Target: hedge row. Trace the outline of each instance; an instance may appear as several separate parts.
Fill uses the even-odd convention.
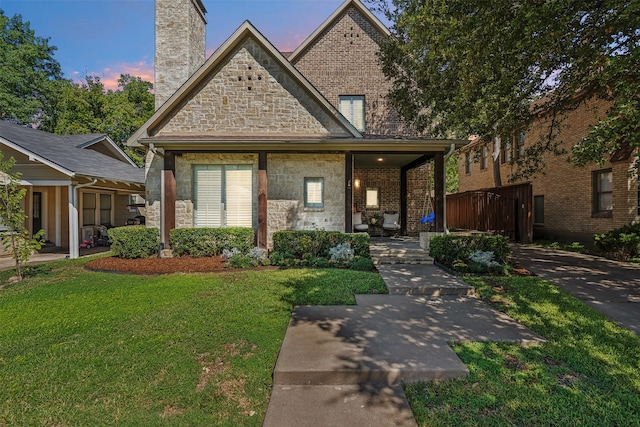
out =
[[[254,240],[254,232],[252,228],[182,228],[170,230],[170,241],[174,256],[182,256],[205,257],[221,255],[224,249],[230,250],[235,248],[243,254],[247,254],[253,246]]]
[[[335,231],[313,230],[286,230],[273,233],[273,251],[276,252],[290,254],[292,258],[301,259],[310,256],[317,258],[330,259],[330,249],[335,247],[342,243],[349,244],[354,251],[354,257],[370,258],[370,251],[369,249],[370,237],[367,233],[360,233],[348,234]]]
[[[594,234],[594,241],[596,248],[606,256],[612,258],[626,261],[633,258],[640,258],[640,223],[626,225],[603,234]]]
[[[125,258],[145,258],[150,256],[157,252],[159,244],[159,230],[155,228],[148,228],[142,224],[138,226],[132,226],[120,227],[109,229],[108,233],[111,246],[111,250],[116,257]]]
[[[438,261],[446,265],[451,266],[457,261],[468,262],[472,253],[479,251],[488,251],[493,252],[495,261],[501,264],[507,264],[511,254],[508,237],[499,235],[491,236],[469,236],[447,235],[436,236],[431,238],[429,249],[429,254]]]

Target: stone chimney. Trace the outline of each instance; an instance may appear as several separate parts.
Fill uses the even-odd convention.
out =
[[[205,29],[206,23],[205,16],[206,10],[201,0],[155,0],[155,106],[156,110],[205,62]]]

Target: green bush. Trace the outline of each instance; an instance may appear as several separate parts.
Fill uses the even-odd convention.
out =
[[[253,246],[254,238],[254,232],[252,228],[182,228],[180,229],[171,229],[170,234],[171,247],[175,256],[186,256],[201,257],[218,256],[226,249],[230,250],[235,248],[243,254],[247,254]]]
[[[595,247],[606,256],[621,260],[627,260],[640,257],[640,223],[626,225],[604,234],[595,234],[594,239]]]
[[[369,258],[370,254],[369,247],[370,239],[368,234],[359,233],[349,234],[334,231],[314,230],[286,230],[273,233],[274,252],[289,253],[296,259],[304,259],[305,255],[320,258],[330,259],[330,250],[340,244],[349,244],[354,251],[354,256]]]
[[[348,266],[350,270],[363,271],[372,271],[374,267],[373,261],[369,258],[355,257],[350,261]]]
[[[130,226],[113,228],[108,230],[111,250],[116,257],[125,258],[145,258],[157,253],[159,242],[159,230],[156,228],[148,228],[141,225],[139,226]]]
[[[431,238],[429,253],[434,259],[443,264],[453,268],[463,265],[470,265],[470,258],[473,253],[478,251],[491,252],[494,254],[494,260],[498,263],[502,265],[508,264],[510,259],[511,251],[508,237],[499,235],[493,236],[471,236],[449,235],[436,236]]]

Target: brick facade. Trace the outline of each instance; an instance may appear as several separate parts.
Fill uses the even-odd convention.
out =
[[[409,128],[404,126],[386,99],[391,84],[384,75],[377,56],[379,45],[386,36],[359,12],[354,6],[348,8],[338,17],[303,51],[291,61],[313,85],[338,109],[339,95],[364,95],[366,120],[365,132],[369,134],[394,136],[401,135],[413,135]]]
[[[607,162],[602,166],[591,164],[581,169],[567,162],[567,155],[554,155],[550,153],[543,158],[546,164],[545,173],[532,179],[533,197],[544,196],[544,223],[535,223],[534,228],[537,236],[567,240],[592,241],[594,233],[602,233],[640,219],[638,212],[638,180],[628,175],[632,164],[629,160],[616,163]],[[578,143],[588,132],[591,125],[606,114],[608,104],[600,100],[584,104],[564,117],[557,137],[562,143],[561,147],[570,152],[572,146]],[[611,168],[613,177],[613,210],[609,218],[593,214],[594,172]],[[491,158],[486,169],[482,170],[478,161],[471,161],[471,173],[465,173],[465,150],[463,150],[458,163],[460,192],[484,188],[490,188],[494,186]],[[525,136],[525,146],[537,140],[548,131],[548,117],[537,119]],[[502,181],[506,184],[515,166],[504,162],[501,166]],[[472,159],[479,156],[472,151]]]

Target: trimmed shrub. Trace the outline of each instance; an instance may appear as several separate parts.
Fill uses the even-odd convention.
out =
[[[355,257],[350,261],[348,266],[350,270],[363,271],[372,271],[374,267],[373,261],[369,258]]]
[[[429,253],[434,259],[443,264],[453,268],[468,264],[473,261],[471,258],[473,254],[479,251],[492,253],[494,261],[502,265],[508,264],[511,253],[508,237],[499,235],[493,236],[469,236],[449,235],[433,236],[430,242]]]
[[[640,258],[640,223],[638,224],[629,224],[603,234],[595,234],[594,239],[595,247],[606,256],[616,259],[623,260],[628,260],[634,258]]]
[[[171,247],[175,256],[209,257],[221,255],[225,249],[229,250],[236,249],[243,254],[247,254],[253,246],[254,238],[254,232],[252,228],[182,228],[180,229],[171,229],[170,234]]]
[[[148,228],[145,226],[142,225],[138,226],[130,226],[113,228],[108,231],[111,250],[116,257],[123,258],[146,258],[157,253],[159,242],[159,230],[156,228]]]
[[[354,256],[370,258],[370,253],[369,248],[370,238],[368,234],[359,233],[349,234],[334,231],[314,230],[286,230],[273,233],[274,252],[290,253],[294,259],[304,259],[304,255],[320,258],[330,259],[330,249],[342,244],[350,245],[354,252]]]

